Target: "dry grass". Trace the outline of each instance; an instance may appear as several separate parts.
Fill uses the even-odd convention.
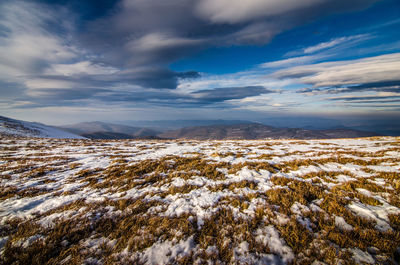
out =
[[[376,207],[383,207],[382,200],[400,209],[400,181],[398,147],[400,141],[384,138],[370,138],[371,143],[354,146],[342,146],[339,141],[334,143],[321,141],[234,141],[227,143],[223,141],[205,143],[194,141],[107,141],[8,139],[0,141],[0,206],[22,199],[35,201],[39,196],[75,198],[60,206],[22,218],[9,216],[0,222],[0,236],[8,240],[1,250],[0,264],[86,264],[89,257],[103,264],[146,264],[145,250],[164,242],[175,244],[193,238],[194,249],[169,258],[170,264],[244,264],[237,259],[237,248],[244,242],[248,243],[247,255],[257,259],[266,254],[281,255],[267,244],[256,239],[259,232],[271,226],[279,232],[279,236],[294,254],[293,264],[312,264],[315,260],[331,264],[355,264],[349,249],[354,248],[369,252],[372,247],[376,253],[372,254],[377,264],[396,264],[396,250],[400,244],[400,213],[387,214],[391,229],[385,232],[378,230],[375,221],[360,216],[350,210],[349,205],[354,202]],[[214,203],[193,207],[191,201],[199,189],[216,197]],[[201,143],[201,147],[189,150],[181,156],[171,153],[147,159],[149,154],[166,151],[168,146],[195,147]],[[237,179],[245,167],[254,172],[255,179]],[[187,204],[185,210],[174,211],[171,206],[176,198]],[[338,216],[353,228],[349,230],[342,229],[335,221]],[[75,155],[104,162],[88,165]],[[64,153],[53,154],[51,148],[64,148]],[[84,245],[91,240],[97,242],[93,248]],[[298,144],[310,151],[295,151]],[[368,146],[375,146],[379,151],[369,152]],[[50,226],[40,225],[47,219],[51,219]],[[309,166],[314,172],[303,174],[298,172],[307,172]],[[84,192],[98,196],[95,200]],[[78,186],[65,190],[66,185]],[[324,170],[331,165],[334,170]],[[27,149],[32,153],[24,156]]]

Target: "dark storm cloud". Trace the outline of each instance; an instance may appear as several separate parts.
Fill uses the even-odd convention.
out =
[[[274,91],[269,90],[262,86],[246,86],[242,87],[232,87],[216,88],[209,90],[202,90],[191,93],[196,98],[200,99],[203,101],[214,102],[218,102],[235,99],[240,99],[253,96],[257,96],[263,94],[274,93]]]
[[[173,91],[161,91],[157,90],[136,92],[136,93],[117,93],[110,91],[101,95],[97,95],[95,98],[107,101],[143,102],[154,103],[154,104],[181,107],[195,107],[208,105],[216,103],[222,103],[228,100],[237,99],[241,99],[252,96],[257,96],[263,94],[276,93],[276,91],[269,90],[261,86],[245,86],[243,87],[231,87],[217,88],[209,90],[202,90],[193,92],[189,94],[180,94]]]
[[[89,100],[96,101],[103,104],[110,103],[119,103],[123,104],[138,103],[150,104],[160,106],[166,106],[180,108],[195,108],[201,106],[206,106],[212,104],[216,107],[228,100],[245,98],[251,96],[256,96],[269,93],[276,93],[275,91],[269,90],[261,86],[234,87],[218,88],[210,90],[202,90],[186,94],[178,93],[173,90],[166,90],[152,89],[142,90],[138,89],[134,91],[121,91],[121,89],[101,89],[89,87],[82,85],[78,88],[61,89],[59,88],[49,88],[37,90],[28,98],[24,97],[17,99],[23,101],[31,100],[33,103],[27,106],[39,106],[75,105],[83,100]]]
[[[114,72],[107,74],[106,73],[100,74],[76,74],[67,76],[65,75],[42,75],[32,76],[32,78],[38,78],[42,80],[71,82],[81,86],[107,87],[124,84],[125,85],[133,84],[144,88],[167,89],[175,89],[179,79],[187,79],[200,77],[199,73],[194,71],[184,72],[174,72],[165,68],[153,67],[149,67],[145,68],[137,68]]]

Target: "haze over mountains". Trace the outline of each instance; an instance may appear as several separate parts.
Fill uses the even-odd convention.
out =
[[[177,124],[191,123],[188,119],[183,121],[178,121],[168,126],[166,120],[164,125],[161,121],[158,125],[159,130],[155,130],[150,128],[137,127],[100,122],[87,122],[59,127],[65,130],[93,139],[146,139],[150,138],[169,139],[180,139],[213,140],[236,139],[262,139],[266,138],[279,139],[285,139],[289,138],[296,139],[319,139],[342,138],[365,137],[380,135],[373,132],[368,132],[344,128],[324,130],[314,130],[299,128],[279,128],[262,124],[236,120],[231,121],[225,120],[212,120],[202,121],[203,126],[192,126],[169,130],[167,128],[177,128]],[[200,123],[200,121],[192,121],[192,123]]]
[[[129,120],[111,121],[111,123],[123,124],[136,127],[142,127],[151,128],[157,131],[174,130],[180,129],[186,127],[217,125],[228,125],[237,124],[258,123],[279,128],[300,128],[314,130],[348,129],[374,132],[383,135],[396,136],[400,135],[400,128],[399,117],[393,116],[383,118],[372,115],[355,118],[350,116],[342,117],[308,117],[303,115],[291,116],[281,115],[283,116],[254,117],[254,119],[237,119],[233,120],[221,119],[196,119],[152,120]]]
[[[206,140],[242,139],[263,139],[267,138],[278,139],[320,139],[343,138],[369,137],[379,135],[375,133],[348,129],[316,130],[312,130],[297,128],[277,128],[261,124],[253,123],[248,124],[219,125],[188,127],[177,130],[168,131],[158,135],[158,137],[176,139],[183,138],[187,139]]]
[[[89,138],[96,139],[120,139],[151,138],[155,136],[161,132],[154,130],[148,128],[136,127],[118,124],[108,123],[97,121],[93,122],[85,122],[69,125],[59,126],[60,129],[84,136]]]
[[[216,121],[208,121],[215,123],[210,125],[185,127],[174,130],[166,130],[160,131],[150,128],[129,126],[125,125],[101,122],[97,121],[93,122],[86,122],[62,126],[57,127],[57,128],[38,123],[21,121],[0,116],[0,135],[10,135],[24,137],[74,138],[105,139],[185,139],[208,140],[241,139],[263,139],[267,138],[274,139],[321,139],[348,138],[367,137],[381,135],[377,133],[362,131],[344,128],[321,130],[313,130],[301,128],[280,128],[257,123],[234,121],[230,125],[228,121],[222,121],[222,124],[215,124]],[[207,120],[203,122],[207,124]]]

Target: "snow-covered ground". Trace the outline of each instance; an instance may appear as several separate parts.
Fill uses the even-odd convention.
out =
[[[4,263],[79,264],[129,263],[160,264],[276,264],[299,263],[311,264],[364,263],[399,263],[400,227],[400,138],[390,137],[374,138],[321,140],[207,141],[97,141],[77,139],[1,138],[0,145],[0,264]]]
[[[38,123],[34,122],[29,122],[18,120],[8,118],[0,116],[0,136],[4,135],[5,136],[29,137],[46,138],[67,138],[82,139],[86,138],[72,133],[70,133],[53,127]]]

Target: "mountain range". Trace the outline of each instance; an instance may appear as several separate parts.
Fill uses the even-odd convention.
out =
[[[73,133],[78,134],[85,137],[93,139],[142,139],[153,138],[157,136],[160,132],[152,129],[140,127],[136,127],[124,125],[95,121],[93,122],[84,122],[75,124],[60,126],[57,128]]]
[[[252,123],[248,124],[220,125],[202,126],[188,127],[177,130],[168,131],[157,135],[162,138],[177,139],[182,138],[186,139],[207,140],[241,139],[263,139],[267,138],[276,139],[321,139],[344,138],[351,138],[377,136],[378,134],[371,132],[367,132],[349,129],[312,130],[297,128],[278,128],[257,123]]]
[[[373,132],[369,132],[344,128],[318,130],[299,128],[280,128],[257,123],[246,122],[242,123],[235,121],[231,125],[226,121],[222,124],[215,124],[211,125],[186,127],[174,130],[158,131],[150,128],[138,127],[102,122],[86,122],[56,127],[54,127],[38,123],[22,121],[8,118],[0,116],[0,135],[10,135],[24,137],[76,138],[103,139],[185,139],[206,140],[257,139],[322,139],[345,138],[352,138],[378,136],[379,134]]]

